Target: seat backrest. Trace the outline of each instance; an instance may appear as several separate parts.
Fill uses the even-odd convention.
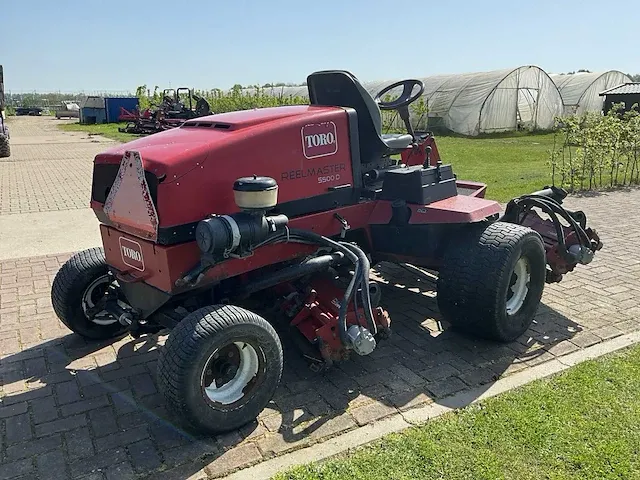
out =
[[[352,108],[356,111],[358,120],[358,132],[361,163],[367,163],[379,159],[383,154],[388,152],[388,148],[381,138],[381,112],[375,101],[354,75],[347,71],[337,70],[328,70],[311,73],[307,78],[308,91],[311,105],[346,107]]]

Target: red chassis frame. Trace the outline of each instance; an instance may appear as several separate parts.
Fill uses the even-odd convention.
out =
[[[169,294],[174,295],[189,289],[185,286],[177,286],[176,282],[199,262],[201,253],[195,241],[165,246],[140,238],[139,230],[120,224],[117,229],[101,223],[100,228],[107,262],[117,273],[118,278],[125,282],[143,282]],[[413,213],[408,224],[465,224],[479,221],[500,213],[500,206],[497,202],[484,199],[485,185],[477,182],[457,181],[458,187],[469,191],[469,195],[459,195],[423,206],[409,205]],[[370,225],[387,225],[392,217],[392,201],[371,200],[318,213],[290,219],[289,228],[308,230],[330,237],[340,234],[344,227],[340,217],[346,221],[352,231],[360,230],[364,232],[367,242],[371,245]],[[211,268],[199,284],[204,285],[211,284],[274,264],[274,258],[281,262],[312,253],[315,247],[293,243],[265,246],[254,252],[251,257],[241,259],[231,258]],[[433,167],[441,160],[433,138],[429,136],[419,146],[402,151],[403,164],[412,165],[423,164],[426,158],[427,146],[431,147],[429,162]],[[145,264],[142,270],[125,263],[121,251],[121,238],[137,243],[140,247]],[[90,206],[97,211],[102,210],[103,205],[93,200]]]

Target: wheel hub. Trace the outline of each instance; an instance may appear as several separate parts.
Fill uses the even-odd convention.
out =
[[[506,310],[509,315],[515,315],[522,307],[526,299],[529,289],[531,277],[529,262],[525,257],[520,257],[517,261],[511,276],[509,288],[507,294]]]
[[[205,394],[211,402],[228,405],[236,402],[248,394],[259,370],[259,361],[257,352],[249,343],[239,342],[234,342],[214,352],[205,364],[202,379],[202,383]]]
[[[88,320],[96,324],[104,326],[113,324],[119,321],[103,308],[94,313],[93,311],[103,306],[104,301],[108,294],[111,287],[112,281],[111,276],[107,274],[99,277],[90,284],[85,291],[82,297],[82,305],[83,311]]]

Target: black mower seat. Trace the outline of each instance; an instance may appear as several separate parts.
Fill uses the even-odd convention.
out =
[[[347,71],[340,70],[317,71],[306,77],[311,105],[336,106],[353,108],[357,114],[360,151],[360,158],[362,163],[367,163],[379,160],[382,156],[392,154],[409,146],[413,140],[412,136],[408,134],[381,134],[382,124],[380,108],[369,93],[360,83],[354,75]]]

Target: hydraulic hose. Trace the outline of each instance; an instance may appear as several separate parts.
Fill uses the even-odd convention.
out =
[[[362,278],[359,283],[361,292],[361,299],[364,312],[372,334],[377,334],[377,326],[374,319],[371,307],[371,303],[369,287],[369,277],[370,263],[366,255],[361,249],[354,245],[345,243],[344,245],[357,255],[362,267],[361,270],[361,274]]]
[[[590,241],[585,231],[565,209],[553,198],[541,195],[536,195],[533,194],[529,195],[524,195],[517,200],[535,200],[548,206],[564,218],[572,227],[576,232],[582,241],[580,242],[583,247],[590,248]]]
[[[345,291],[340,305],[338,323],[338,327],[341,343],[345,346],[349,345],[347,334],[347,324],[346,320],[348,306],[357,288],[361,288],[360,298],[367,322],[373,335],[377,333],[377,327],[372,312],[369,285],[369,275],[370,263],[366,255],[358,246],[347,243],[335,241],[329,238],[310,231],[297,229],[287,229],[286,231],[269,238],[255,246],[254,249],[268,245],[283,242],[302,243],[327,247],[344,255],[354,266],[354,273]]]
[[[343,345],[348,346],[347,329],[346,318],[348,305],[354,293],[354,289],[359,282],[361,289],[365,292],[362,298],[364,303],[363,307],[368,321],[374,324],[373,329],[373,334],[377,331],[371,310],[370,298],[368,288],[369,262],[364,253],[357,247],[349,244],[337,242],[328,238],[306,230],[290,229],[289,233],[290,239],[299,239],[309,243],[326,246],[341,252],[354,264],[355,268],[354,274],[345,291],[344,296],[340,305],[338,323],[340,339]]]
[[[568,212],[561,206],[559,202],[552,198],[544,195],[534,194],[520,196],[514,200],[516,204],[523,205],[525,217],[532,207],[538,207],[550,216],[555,229],[558,242],[563,256],[567,261],[572,262],[575,260],[567,248],[562,225],[558,219],[558,215],[564,219],[577,234],[579,243],[582,248],[591,249],[591,243],[589,238],[584,230]]]

